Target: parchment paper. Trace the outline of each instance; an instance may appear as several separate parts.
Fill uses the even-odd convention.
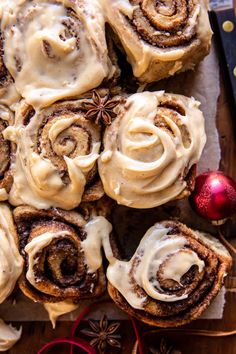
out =
[[[206,121],[206,129],[208,140],[201,160],[198,166],[198,173],[210,170],[218,169],[220,160],[220,150],[215,120],[217,107],[217,102],[220,90],[219,83],[219,66],[214,48],[213,46],[211,52],[199,66],[195,72],[187,72],[162,81],[148,89],[153,90],[159,89],[194,97],[201,102],[201,108],[204,114]],[[138,210],[130,209],[125,207],[117,206],[113,214],[113,223],[123,252],[125,257],[131,257],[138,245],[140,240],[147,229],[159,220],[168,218],[171,216],[178,216],[180,220],[192,227],[215,233],[214,228],[207,222],[197,217],[190,207],[187,201],[170,202],[164,206],[150,210]],[[48,320],[47,312],[42,305],[34,303],[28,299],[22,294],[16,294],[16,303],[14,306],[11,301],[6,301],[0,308],[0,317],[8,321],[41,321]],[[214,301],[209,309],[204,313],[203,318],[213,318],[217,319],[222,318],[223,312],[225,291],[224,288]],[[109,318],[116,319],[125,319],[126,315],[124,314],[112,304],[106,305],[105,310]],[[89,301],[83,301],[78,309],[72,313],[61,317],[62,320],[72,320],[76,318],[81,309],[89,304]],[[96,319],[100,318],[101,310],[90,313],[90,317]]]

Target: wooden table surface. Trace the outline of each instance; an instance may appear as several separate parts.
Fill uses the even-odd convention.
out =
[[[221,92],[218,103],[218,108],[217,121],[222,152],[221,169],[236,180],[236,139],[235,135],[236,129],[232,118],[236,119],[236,115],[230,106],[230,93],[226,90],[227,85],[223,76],[221,73]],[[12,354],[36,354],[43,344],[57,337],[70,335],[71,322],[59,322],[55,331],[53,331],[50,322],[25,322],[23,325],[23,332],[21,341],[7,353]],[[195,337],[182,333],[177,335],[173,334],[165,334],[165,338],[184,354],[236,354],[236,336],[211,338],[205,337]],[[236,329],[236,292],[228,291],[226,297],[227,298],[224,316],[224,320],[202,320],[196,321],[187,328],[215,330],[231,330]],[[127,354],[131,353],[134,340],[133,332],[129,321],[123,321],[120,332],[122,336],[122,353]],[[234,233],[236,246],[236,221],[231,223],[227,229],[227,233],[232,243],[234,243]],[[234,268],[231,273],[226,285],[229,287],[236,286],[236,267],[234,264]],[[61,354],[69,353],[68,349],[55,349],[47,353]],[[155,336],[153,346],[157,348],[161,338],[160,336]],[[174,354],[174,351],[161,351],[153,351],[153,352],[163,354]],[[150,330],[150,327],[143,326],[143,331]],[[112,350],[106,353],[112,353]]]

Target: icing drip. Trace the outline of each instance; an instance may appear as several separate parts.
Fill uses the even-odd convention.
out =
[[[78,304],[74,304],[72,301],[68,300],[69,301],[65,301],[56,303],[45,303],[44,306],[47,312],[48,312],[49,318],[52,324],[54,330],[56,328],[56,324],[58,317],[71,312],[77,309],[78,308]]]
[[[107,259],[112,259],[113,255],[111,247],[109,241],[109,236],[112,230],[111,224],[102,216],[97,216],[99,217],[95,217],[85,225],[86,239],[81,242],[81,247],[84,253],[85,259],[88,266],[90,272],[93,273],[97,271],[102,265],[102,255],[101,250],[102,246],[103,246]],[[32,285],[37,286],[37,279],[34,272],[34,266],[37,261],[37,253],[41,251],[51,243],[53,239],[58,238],[64,237],[70,234],[66,231],[60,231],[56,232],[48,232],[41,235],[35,238],[26,245],[25,251],[28,255],[28,270],[26,276],[28,280]]]
[[[160,92],[146,92],[134,94],[127,99],[123,112],[113,122],[111,126],[107,128],[104,140],[104,150],[99,159],[99,171],[103,184],[106,193],[120,204],[136,208],[151,208],[165,203],[175,198],[183,192],[187,185],[184,178],[186,170],[198,162],[206,141],[203,115],[198,108],[199,103],[193,99],[178,95],[168,94]],[[164,106],[165,98],[184,108],[186,114],[182,115],[179,112]]]
[[[101,216],[96,216],[91,221],[86,224],[85,229],[87,236],[85,240],[81,243],[84,253],[90,272],[93,272],[100,268],[102,264],[102,255],[101,251],[103,246],[106,256],[108,260],[113,258],[113,253],[110,244],[109,240],[109,236],[112,230],[112,226],[105,218]]]

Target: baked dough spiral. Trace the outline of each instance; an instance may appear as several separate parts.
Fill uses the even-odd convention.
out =
[[[92,236],[89,231],[90,220],[87,222],[78,212],[72,211],[64,211],[59,209],[47,210],[38,210],[34,208],[26,206],[22,206],[14,209],[14,217],[18,230],[21,252],[24,257],[25,263],[23,274],[19,282],[20,287],[24,294],[35,301],[46,303],[56,303],[68,300],[77,301],[81,299],[89,299],[100,295],[105,291],[106,285],[105,276],[103,271],[102,260],[96,264],[95,268],[91,269],[87,260],[87,243],[91,237],[96,239],[99,228],[92,230]],[[108,223],[104,217],[103,222]]]
[[[82,199],[89,201],[99,199],[104,193],[97,176],[97,160],[99,156],[101,143],[101,126],[86,118],[86,113],[82,110],[82,106],[85,100],[78,101],[65,101],[51,106],[42,110],[36,111],[30,106],[24,102],[22,102],[16,114],[16,121],[14,127],[10,127],[5,130],[4,136],[17,144],[17,149],[14,163],[12,167],[14,177],[14,181],[9,196],[9,200],[11,204],[16,206],[26,204],[33,206],[39,209],[47,209],[51,207],[59,207],[66,210],[72,209],[78,206]]]
[[[105,78],[109,76],[113,69],[108,53],[106,45],[103,14],[98,0],[36,0],[30,1],[15,0],[4,3],[1,25],[4,41],[4,60],[7,68],[13,77],[18,91],[33,107],[43,107],[61,99],[74,97],[84,93],[100,85]]]
[[[122,45],[133,68],[134,75],[142,82],[150,82],[162,79],[178,72],[193,68],[208,53],[210,45],[212,33],[209,22],[207,11],[207,4],[205,0],[190,0],[184,1],[180,0],[162,1],[158,2],[154,0],[101,0],[108,22],[113,29]]]
[[[164,221],[154,225],[145,234],[132,258],[128,261],[123,261],[116,259],[110,259],[110,264],[107,271],[107,276],[109,281],[108,288],[109,294],[118,306],[131,315],[148,324],[162,327],[177,326],[185,324],[197,318],[206,309],[222,287],[223,280],[230,268],[232,260],[228,252],[220,242],[211,236],[190,229],[178,222],[172,221]]]
[[[115,200],[120,204],[135,208],[149,208],[161,205],[171,200],[188,196],[193,188],[196,164],[200,158],[206,139],[204,124],[204,118],[199,108],[199,103],[192,98],[160,92],[146,92],[134,94],[127,98],[120,98],[120,105],[115,108],[117,116],[106,130],[104,138],[104,150],[99,159],[99,172],[106,194]]]
[[[8,200],[8,193],[10,190],[12,183],[12,176],[10,171],[11,159],[15,149],[14,143],[9,141],[4,138],[4,130],[9,126],[14,125],[14,116],[12,112],[5,106],[0,104],[0,201]]]

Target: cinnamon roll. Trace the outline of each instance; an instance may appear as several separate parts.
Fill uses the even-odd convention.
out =
[[[10,190],[12,183],[12,176],[10,171],[10,167],[12,155],[15,149],[14,143],[10,142],[4,138],[4,130],[9,126],[14,125],[14,116],[12,112],[7,108],[3,105],[0,104],[0,201],[8,200],[8,193]]]
[[[120,204],[135,208],[150,208],[158,206],[171,200],[187,197],[193,189],[196,165],[200,157],[206,141],[204,125],[204,118],[199,108],[199,103],[192,98],[160,92],[146,92],[134,94],[127,98],[120,98],[120,104],[113,110],[117,115],[110,126],[106,130],[104,138],[104,149],[99,159],[99,172],[106,194],[115,200]]]
[[[6,67],[14,78],[17,89],[27,102],[35,107],[44,107],[61,99],[76,97],[100,85],[105,78],[110,75],[113,67],[109,57],[105,38],[104,21],[103,14],[98,0],[68,0],[64,1],[60,0],[13,0],[4,5],[1,26],[4,39],[4,58]]]
[[[109,281],[108,288],[109,294],[118,306],[131,315],[146,323],[160,327],[179,326],[187,323],[197,318],[206,309],[222,287],[223,280],[230,268],[232,260],[228,252],[218,240],[209,235],[188,228],[179,222],[171,221],[164,221],[154,225],[145,234],[132,258],[128,261],[122,261],[114,258],[110,260],[110,264],[107,271],[107,276]]]
[[[4,137],[18,144],[13,167],[14,181],[9,196],[9,200],[12,205],[28,204],[39,209],[47,209],[51,207],[59,207],[66,210],[72,209],[78,206],[82,200],[89,201],[96,200],[103,196],[104,192],[97,173],[97,160],[99,156],[101,144],[101,125],[86,117],[86,113],[83,109],[83,104],[93,101],[89,99],[77,101],[66,101],[52,105],[42,110],[36,111],[23,101],[16,113],[16,121],[14,127],[7,128],[4,133]]]
[[[6,204],[0,202],[0,304],[4,302],[12,292],[14,290],[16,283],[22,272],[23,268],[23,259],[19,253],[18,246],[18,241],[17,232],[14,223],[11,210]],[[6,351],[10,349],[21,337],[22,327],[18,330],[10,325],[5,324],[1,318],[0,320],[0,351]]]
[[[204,0],[192,0],[184,1],[180,0],[164,1],[158,2],[154,0],[101,0],[103,5],[108,22],[119,39],[126,53],[128,60],[132,66],[134,75],[142,82],[152,82],[169,76],[188,69],[193,69],[195,65],[207,55],[209,50],[212,33],[209,22],[207,11],[207,2]]]
[[[40,210],[27,206],[22,206],[14,209],[14,217],[18,230],[20,245],[20,249],[25,261],[23,274],[20,279],[19,284],[23,293],[34,301],[46,303],[60,303],[65,306],[64,300],[76,302],[81,299],[93,298],[102,294],[106,288],[105,276],[103,270],[101,254],[101,247],[97,250],[99,257],[92,259],[90,249],[93,249],[93,242],[99,238],[101,233],[101,228],[104,224],[107,228],[105,232],[111,233],[110,225],[106,219],[102,217],[96,217],[87,222],[78,212],[72,211],[69,212],[58,209],[46,210]],[[94,222],[97,228],[91,228]]]
[[[12,213],[9,207],[5,203],[0,203],[0,261],[0,275],[1,273],[0,282],[0,304],[11,294],[15,287],[16,283],[18,279],[21,274],[23,267],[23,260],[19,253],[18,248],[18,239],[16,229],[13,220]]]

